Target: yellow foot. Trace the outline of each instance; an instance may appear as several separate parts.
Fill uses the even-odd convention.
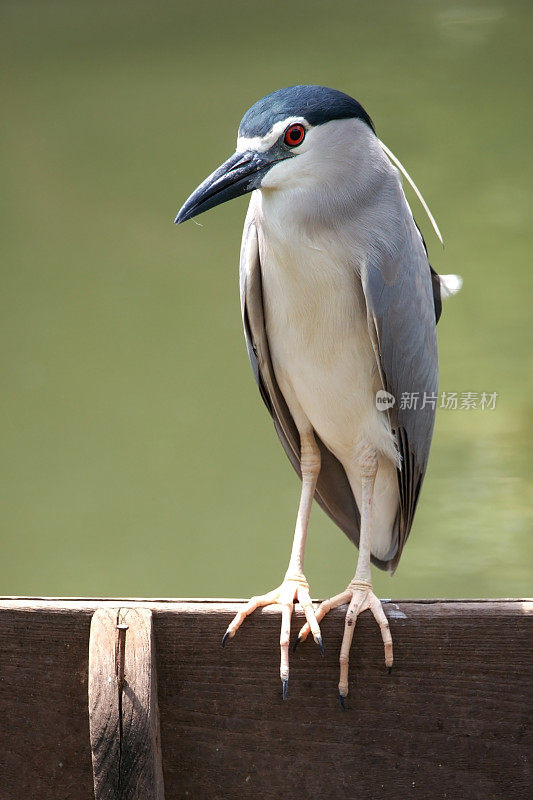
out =
[[[330,610],[346,603],[349,605],[345,620],[344,634],[339,658],[340,664],[339,699],[342,707],[345,708],[345,699],[348,693],[348,681],[349,653],[353,637],[354,629],[357,618],[363,611],[369,609],[378,623],[380,628],[385,650],[385,663],[390,675],[393,663],[393,647],[389,624],[384,612],[380,601],[373,592],[371,583],[353,580],[344,592],[321,603],[316,613],[316,619],[318,624]],[[301,630],[298,636],[297,642],[304,641],[311,629],[307,623]]]
[[[310,596],[309,587],[304,574],[287,576],[279,587],[264,595],[252,597],[242,610],[238,612],[228,627],[222,639],[222,646],[224,647],[228,639],[232,639],[246,617],[256,609],[271,604],[277,604],[281,606],[280,663],[280,676],[283,686],[283,699],[287,698],[289,675],[289,657],[290,625],[295,599],[303,607],[307,621],[306,625],[307,633],[311,632],[322,653],[324,652],[320,630]]]

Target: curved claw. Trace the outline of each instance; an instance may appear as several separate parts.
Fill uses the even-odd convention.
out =
[[[362,612],[369,609],[379,625],[385,653],[385,665],[390,676],[393,662],[393,644],[388,620],[383,610],[381,602],[374,593],[370,584],[358,584],[354,581],[352,585],[352,595],[345,620],[345,627],[339,660],[340,664],[340,670],[339,691],[347,694],[348,684],[349,654],[354,632],[355,623]]]
[[[312,635],[324,656],[324,649],[319,627],[316,618],[307,583],[303,575],[299,574],[295,576],[286,575],[282,584],[272,591],[265,594],[252,597],[235,615],[223,636],[221,644],[224,648],[229,638],[233,638],[245,619],[258,608],[272,604],[276,604],[281,607],[280,656],[280,675],[283,685],[283,699],[287,699],[288,691],[290,635],[291,619],[296,598],[304,610]],[[294,651],[298,645],[305,637],[300,635],[293,644]]]
[[[325,656],[325,651],[321,635],[316,637],[316,644],[317,644],[323,657]],[[296,652],[298,646],[304,639],[298,635],[295,640],[292,648],[293,652]]]
[[[343,711],[347,711],[347,708],[345,702],[345,696],[339,692],[339,699],[340,705]]]

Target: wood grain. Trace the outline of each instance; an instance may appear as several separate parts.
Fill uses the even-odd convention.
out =
[[[351,654],[348,712],[342,713],[337,701],[338,655],[343,629],[343,608],[331,613],[321,624],[327,656],[323,660],[313,642],[306,642],[292,655],[289,700],[282,702],[279,675],[279,615],[269,608],[253,615],[223,651],[219,641],[239,603],[196,602],[0,599],[0,797],[4,800],[24,798],[86,800],[93,797],[87,701],[88,642],[91,615],[97,607],[142,607],[152,611],[156,650],[164,777],[167,800],[302,799],[317,798],[411,800],[516,800],[531,796],[532,626],[533,604],[520,601],[471,602],[403,601],[384,603],[396,646],[393,675],[386,676],[378,627],[366,612],[358,622]],[[295,633],[304,618],[297,608],[292,628]]]
[[[164,800],[157,694],[157,684],[151,610],[144,608],[106,608],[96,610],[92,618],[89,647],[89,674],[88,697],[90,729],[95,796],[96,800]],[[122,626],[122,637],[118,635],[117,624]]]

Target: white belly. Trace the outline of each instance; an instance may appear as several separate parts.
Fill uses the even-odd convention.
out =
[[[359,445],[365,441],[392,460],[396,459],[394,444],[384,415],[376,410],[375,395],[380,386],[379,374],[367,326],[366,311],[360,281],[354,268],[334,263],[329,253],[308,247],[269,247],[262,247],[261,259],[266,328],[273,365],[278,383],[298,426],[302,423],[300,418],[302,413],[331,451],[344,463],[355,459]]]

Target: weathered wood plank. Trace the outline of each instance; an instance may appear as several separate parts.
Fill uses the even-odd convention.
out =
[[[88,693],[90,730],[95,796],[96,800],[164,800],[157,694],[157,684],[152,624],[152,612],[146,608],[108,608],[96,610],[92,618],[89,648],[89,680]]]
[[[0,611],[0,794],[6,800],[37,798],[41,800],[55,800],[59,797],[73,800],[94,798],[87,704],[87,674],[89,633],[91,612],[56,611],[36,612],[20,606],[15,610],[4,604]]]
[[[518,800],[531,795],[530,775],[532,686],[531,643],[533,604],[524,602],[401,602],[384,604],[396,646],[393,676],[386,677],[378,628],[365,612],[358,622],[351,657],[349,711],[342,714],[337,702],[338,652],[342,636],[343,608],[331,613],[321,624],[327,656],[323,660],[312,642],[305,642],[292,658],[289,700],[282,703],[278,667],[279,617],[270,608],[255,614],[223,651],[219,639],[239,604],[233,603],[155,601],[141,605],[152,610],[158,672],[164,778],[167,798],[276,800],[280,797],[355,800],[359,798],[495,800]],[[17,599],[0,601],[0,780],[2,800],[18,800],[22,797],[89,799],[93,796],[87,703],[87,656],[91,613],[104,601],[45,601]],[[108,607],[140,604],[114,600],[106,603]],[[303,618],[298,608],[293,632]]]

